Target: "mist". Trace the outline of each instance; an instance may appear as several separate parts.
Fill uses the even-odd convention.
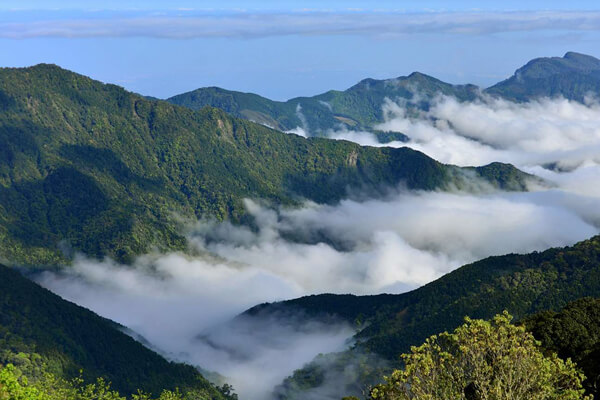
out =
[[[72,267],[59,273],[45,272],[37,278],[41,284],[64,297],[120,323],[140,334],[155,348],[172,359],[188,362],[221,375],[224,380],[233,384],[241,399],[267,399],[275,386],[320,353],[343,350],[352,344],[354,328],[339,320],[307,320],[306,316],[289,314],[232,318],[253,305],[316,293],[352,293],[356,294],[401,293],[425,284],[465,264],[493,255],[539,251],[552,247],[570,245],[600,232],[600,184],[600,104],[590,99],[585,105],[555,98],[520,104],[485,97],[473,103],[461,103],[452,98],[438,97],[427,112],[408,118],[404,105],[388,101],[382,106],[387,119],[378,129],[405,133],[410,139],[408,143],[391,143],[387,145],[413,147],[446,164],[481,165],[496,161],[509,162],[546,180],[546,185],[532,183],[529,192],[499,192],[485,187],[473,192],[425,192],[391,188],[386,196],[375,198],[367,194],[329,206],[307,202],[296,208],[274,207],[259,199],[246,199],[245,206],[254,223],[252,228],[204,219],[187,223],[188,253],[146,254],[127,267],[109,259],[95,260],[77,255]],[[372,145],[380,145],[370,133],[342,130],[329,132],[330,137]],[[330,391],[323,387],[314,398],[329,398]]]
[[[385,121],[375,128],[387,132],[402,132],[410,138],[408,142],[391,142],[383,145],[394,147],[406,146],[420,151],[441,162],[463,166],[482,165],[497,161],[511,163],[522,168],[542,166],[560,171],[570,171],[585,165],[596,165],[600,163],[600,104],[595,98],[589,97],[584,104],[561,98],[551,99],[545,98],[525,103],[517,103],[481,94],[478,100],[471,102],[460,102],[455,97],[439,96],[432,100],[429,111],[421,111],[415,116],[408,116],[406,110],[407,100],[396,103],[389,99],[381,106]],[[382,146],[371,133],[344,129],[328,132],[329,137],[354,141],[364,145]]]

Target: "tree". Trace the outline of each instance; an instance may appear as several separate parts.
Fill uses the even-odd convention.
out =
[[[395,370],[389,377],[385,377],[386,382],[371,389],[371,399],[392,400],[412,399],[417,400],[571,400],[587,399],[591,400],[591,396],[585,398],[582,383],[584,378],[570,359],[563,361],[554,354],[548,357],[544,356],[533,336],[522,327],[511,324],[512,318],[506,311],[489,321],[466,318],[464,324],[451,333],[446,332],[428,338],[423,345],[411,348],[411,353],[402,356],[405,366],[404,370]]]

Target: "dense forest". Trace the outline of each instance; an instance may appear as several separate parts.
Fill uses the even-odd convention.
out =
[[[0,68],[0,260],[15,268],[0,266],[0,399],[57,400],[124,400],[237,399],[229,385],[214,386],[193,366],[169,361],[128,335],[126,328],[52,294],[26,278],[32,270],[65,267],[78,252],[97,259],[110,257],[127,264],[148,251],[187,251],[186,222],[206,218],[256,226],[242,205],[245,198],[258,198],[273,206],[296,206],[307,200],[330,205],[358,193],[383,197],[391,187],[424,190],[469,189],[475,181],[491,189],[524,190],[533,177],[506,163],[464,168],[442,164],[420,152],[405,148],[364,147],[351,142],[286,134],[260,124],[284,130],[304,125],[318,133],[340,125],[366,129],[383,120],[381,105],[387,97],[409,101],[408,110],[426,109],[434,95],[447,94],[462,100],[475,100],[479,90],[471,85],[450,85],[419,73],[391,80],[364,80],[346,91],[331,91],[315,97],[276,103],[256,95],[209,88],[187,93],[164,101],[146,98],[51,65],[43,64],[30,68]],[[342,320],[357,328],[348,351],[320,355],[275,388],[274,397],[280,400],[307,399],[324,385],[337,385],[336,392],[358,395],[391,371],[404,366],[398,356],[438,333],[459,328],[465,316],[488,320],[507,309],[540,343],[544,357],[571,358],[587,377],[582,383],[586,393],[599,396],[600,373],[600,235],[572,246],[531,253],[490,257],[462,267],[418,289],[399,295],[384,294],[368,296],[323,294],[253,307],[241,315],[247,319],[285,313],[311,319]],[[600,60],[569,52],[563,58],[535,59],[517,71],[514,76],[486,90],[487,94],[520,101],[542,96],[561,96],[581,102],[588,90],[600,91]],[[404,139],[404,135],[378,133],[381,139]],[[415,86],[425,97],[415,98]]]
[[[246,121],[234,118],[215,108],[193,111],[161,101],[148,100],[113,85],[106,85],[52,65],[39,65],[28,69],[0,69],[0,257],[21,264],[50,265],[68,262],[73,250],[97,257],[110,256],[124,262],[155,247],[160,250],[184,250],[186,245],[181,220],[206,217],[244,221],[243,198],[259,198],[278,204],[296,204],[304,198],[323,203],[334,202],[347,196],[350,190],[374,194],[399,185],[426,190],[460,187],[477,176],[500,188],[522,190],[528,176],[509,165],[497,163],[484,167],[462,169],[441,164],[421,153],[407,148],[398,149],[361,147],[355,143],[289,135]]]
[[[569,304],[561,310],[557,311],[548,310],[529,316],[522,320],[522,324],[528,329],[541,344],[547,354],[556,353],[560,358],[573,360],[586,376],[584,386],[587,392],[594,395],[594,398],[600,398],[600,298],[582,298]]]
[[[49,378],[71,383],[75,379],[83,379],[81,383],[92,384],[99,378],[111,383],[113,389],[124,395],[136,394],[138,390],[158,396],[165,390],[174,391],[178,389],[185,395],[190,394],[202,399],[226,399],[229,392],[227,388],[218,388],[211,384],[192,366],[171,362],[146,347],[123,332],[124,327],[65,300],[32,282],[13,269],[0,265],[0,365],[12,365],[16,367],[16,375],[23,374],[30,382],[44,384]]]
[[[393,366],[397,363],[399,354],[409,351],[411,346],[421,343],[430,335],[451,330],[460,325],[465,316],[488,319],[506,309],[519,320],[540,311],[559,310],[569,302],[585,296],[600,296],[600,235],[570,247],[549,249],[545,251],[522,255],[515,254],[491,257],[462,267],[414,291],[398,295],[385,295],[363,296],[326,294],[309,296],[285,302],[259,305],[247,311],[246,316],[258,315],[263,316],[271,312],[300,312],[316,318],[334,315],[361,327],[355,337],[356,345],[347,352],[321,356],[288,379],[277,391],[280,400],[302,398],[303,392],[321,384],[325,375],[337,368],[342,375],[352,359],[360,365],[367,354],[381,357]],[[364,377],[363,386],[378,380],[380,370],[373,369],[374,375]],[[347,392],[352,394],[353,387]]]

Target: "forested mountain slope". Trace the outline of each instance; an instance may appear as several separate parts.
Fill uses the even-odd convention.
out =
[[[387,98],[393,101],[408,101],[408,108],[427,108],[430,101],[437,95],[443,94],[465,100],[475,99],[479,89],[473,85],[452,85],[416,71],[408,76],[382,80],[365,79],[345,91],[331,90],[318,96],[293,98],[285,102],[274,101],[255,94],[231,91],[215,87],[202,88],[171,97],[166,101],[194,109],[199,109],[208,105],[222,109],[235,116],[258,122],[285,131],[300,127],[312,136],[322,134],[328,130],[338,128],[342,124],[357,129],[368,129],[384,120],[383,105]]]
[[[488,319],[506,309],[518,319],[542,310],[558,310],[569,302],[585,296],[600,296],[600,235],[572,246],[521,255],[514,254],[492,257],[464,266],[414,291],[398,295],[385,294],[372,296],[334,295],[329,294],[310,296],[284,302],[259,305],[249,310],[244,314],[263,317],[270,312],[300,312],[316,318],[325,315],[334,315],[364,327],[355,335],[357,345],[347,353],[338,354],[308,365],[287,381],[279,391],[280,398],[298,398],[298,389],[307,390],[316,382],[322,382],[326,373],[336,368],[343,370],[354,359],[364,358],[364,352],[375,354],[396,363],[398,355],[409,350],[410,346],[419,344],[430,335],[451,330],[460,325],[465,316]],[[323,365],[328,365],[329,371],[323,370]]]
[[[597,398],[600,394],[600,298],[583,298],[569,304],[560,311],[544,311],[526,318],[523,323],[541,343],[547,352],[553,352],[563,359],[570,358],[582,369],[587,379],[584,383],[587,390]]]
[[[83,369],[83,377],[90,382],[101,376],[111,383],[113,387],[125,395],[136,393],[138,389],[158,395],[165,389],[170,390],[180,389],[184,392],[194,392],[202,399],[222,399],[226,398],[192,366],[169,362],[121,331],[122,327],[87,310],[65,300],[21,276],[16,270],[0,265],[0,365],[14,364],[33,380],[41,377],[43,370],[67,379],[79,376],[79,371]]]
[[[346,196],[349,189],[376,194],[378,190],[401,184],[413,189],[433,190],[456,186],[479,177],[500,188],[519,190],[524,189],[527,176],[509,165],[499,164],[473,169],[461,169],[441,164],[421,153],[407,148],[398,149],[361,147],[355,143],[289,135],[247,121],[234,118],[215,107],[194,111],[162,101],[152,101],[113,85],[101,83],[52,65],[40,65],[28,68],[0,70],[0,259],[22,264],[49,265],[67,262],[75,250],[96,257],[110,256],[124,262],[155,247],[161,250],[185,249],[186,244],[178,220],[204,218],[244,220],[243,198],[261,198],[277,204],[295,204],[304,198],[319,202],[334,202]]]
[[[252,93],[243,93],[215,87],[201,88],[169,98],[169,102],[198,110],[206,105],[220,108],[233,115],[267,125],[285,131],[300,127],[312,136],[325,134],[328,129],[338,129],[344,125],[348,128],[372,130],[379,123],[384,121],[384,104],[388,100],[401,104],[410,113],[416,109],[427,110],[436,97],[442,95],[454,97],[461,101],[475,100],[483,93],[504,98],[513,101],[526,101],[542,97],[560,97],[581,102],[589,95],[600,96],[600,60],[588,55],[568,51],[563,57],[536,58],[517,70],[513,76],[484,90],[474,85],[453,85],[418,72],[392,79],[365,79],[344,91],[333,90],[311,97],[297,97],[284,102],[274,101]],[[375,132],[382,142],[389,141],[379,132]],[[395,135],[392,140],[402,140],[402,136]]]
[[[583,102],[587,96],[600,96],[600,60],[591,56],[568,51],[563,57],[551,57],[539,58],[532,60],[515,72],[513,76],[487,89],[486,93],[503,97],[510,100],[525,101],[541,97],[563,97],[567,99]]]

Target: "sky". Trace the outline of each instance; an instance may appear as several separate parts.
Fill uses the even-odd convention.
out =
[[[202,1],[180,0],[171,1],[91,0],[87,1],[1,0],[0,5],[0,66],[21,67],[41,63],[53,63],[102,81],[114,83],[141,94],[164,98],[200,87],[219,86],[234,90],[254,92],[280,101],[300,95],[314,95],[330,89],[342,90],[367,77],[383,79],[407,75],[416,70],[452,83],[471,83],[488,86],[511,75],[514,70],[532,58],[543,56],[561,56],[569,50],[600,56],[600,7],[593,1],[401,1],[252,1]]]
[[[547,179],[552,184],[523,193],[500,193],[475,180],[470,192],[411,192],[391,187],[389,197],[347,199],[334,206],[308,203],[295,209],[271,208],[258,201],[246,200],[247,211],[256,221],[257,231],[209,220],[192,221],[188,239],[196,257],[178,253],[142,255],[130,266],[78,256],[70,270],[42,274],[40,282],[60,295],[133,329],[170,357],[207,367],[224,374],[247,399],[259,398],[316,354],[343,349],[352,333],[348,326],[297,326],[286,321],[260,321],[260,328],[220,325],[252,304],[324,292],[368,294],[384,292],[401,293],[427,283],[464,264],[492,255],[529,252],[574,243],[599,233],[600,103],[579,104],[556,98],[521,104],[492,99],[462,104],[451,98],[438,98],[423,115],[406,116],[401,104],[382,103],[388,117],[380,130],[406,132],[411,140],[387,145],[417,148],[441,162],[465,165],[504,161]],[[14,68],[47,62],[144,94],[163,98],[208,85],[258,93],[279,100],[349,87],[365,77],[390,78],[421,71],[452,83],[473,83],[486,86],[505,78],[530,59],[576,51],[600,57],[600,8],[593,1],[370,1],[145,1],[109,0],[21,1],[0,0],[0,65]],[[353,140],[366,145],[378,145],[369,132],[329,132],[332,138]],[[228,345],[217,351],[199,338],[221,339]],[[557,171],[543,168],[556,163]],[[231,354],[243,354],[242,362]]]

